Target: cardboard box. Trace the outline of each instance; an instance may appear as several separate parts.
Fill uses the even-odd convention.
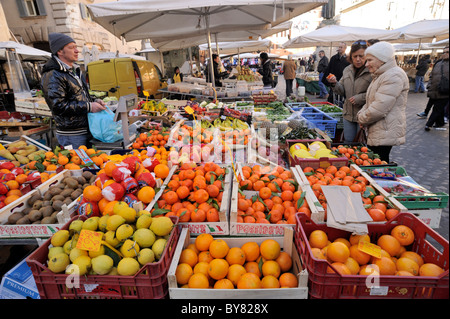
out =
[[[33,276],[31,270],[27,264],[24,259],[18,264],[4,275],[1,282],[0,287],[0,299],[41,299]]]

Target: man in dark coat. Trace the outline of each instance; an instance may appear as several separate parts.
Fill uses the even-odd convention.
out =
[[[264,52],[260,54],[261,65],[257,72],[262,75],[262,79],[264,87],[273,87],[273,79],[271,62],[266,52]]]
[[[423,93],[425,92],[424,79],[425,75],[428,70],[430,66],[431,61],[429,55],[425,55],[420,59],[418,64],[416,67],[417,73],[416,71],[415,82],[415,88],[414,93],[419,93],[417,92]]]
[[[78,50],[77,45],[73,39],[65,34],[57,33],[51,33],[49,36],[49,42],[52,55],[51,59],[44,65],[41,83],[46,102],[50,109],[56,124],[56,135],[58,142],[62,147],[71,145],[74,150],[82,145],[89,145],[91,136],[89,129],[88,118],[88,113],[98,112],[106,109],[104,101],[99,100],[93,101],[89,94],[89,89],[84,74],[82,74],[80,67],[75,63],[78,59]]]
[[[320,59],[318,64],[317,71],[319,74],[319,87],[320,89],[319,98],[323,98],[328,99],[329,93],[328,95],[328,90],[324,83],[322,81],[325,72],[327,68],[329,63],[328,58],[323,50],[319,50],[319,57]]]
[[[350,64],[345,53],[347,45],[343,42],[338,45],[337,54],[333,55],[330,60],[327,68],[324,72],[324,77],[323,75],[322,81],[326,86],[330,86],[330,84],[326,79],[329,74],[334,74],[338,83],[343,74],[343,70]],[[334,98],[332,94],[328,98],[328,102],[335,103]]]

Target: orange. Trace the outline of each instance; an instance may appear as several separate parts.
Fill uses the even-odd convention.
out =
[[[379,276],[379,271],[377,266],[373,264],[369,264],[361,266],[360,270],[358,274],[360,275],[367,276]]]
[[[261,256],[268,260],[275,260],[279,255],[281,250],[280,245],[278,242],[272,239],[266,239],[261,243],[260,248],[260,252]]]
[[[279,278],[280,287],[283,288],[283,287],[294,288],[298,287],[298,281],[297,276],[289,272],[286,272],[282,274],[281,275]]]
[[[283,201],[292,201],[293,199],[293,195],[294,193],[292,191],[288,190],[281,192],[281,197]]]
[[[137,198],[142,202],[145,204],[149,204],[153,199],[155,195],[155,192],[153,188],[149,186],[145,186],[141,188],[140,189],[137,194]]]
[[[352,275],[355,275],[359,273],[360,267],[359,263],[354,259],[351,257],[349,257],[345,263],[344,263],[350,271]]]
[[[349,249],[344,243],[340,242],[334,242],[329,245],[328,244],[327,253],[327,258],[335,262],[345,263],[348,257],[350,257],[350,253]]]
[[[196,273],[191,276],[188,281],[188,287],[190,288],[201,289],[205,289],[209,288],[209,281],[207,277],[202,273]]]
[[[244,252],[246,261],[249,262],[257,260],[257,259],[260,255],[260,250],[259,245],[255,242],[245,242],[241,247],[242,251]]]
[[[173,191],[168,191],[163,195],[163,199],[165,200],[167,204],[171,205],[179,201],[179,199],[177,193]]]
[[[399,258],[396,262],[396,267],[398,271],[407,271],[413,274],[414,275],[418,275],[420,266],[413,260],[409,258],[403,257],[404,258]]]
[[[367,210],[368,213],[373,220],[374,221],[384,221],[385,219],[385,214],[379,209],[375,208],[371,208]]]
[[[209,264],[208,274],[209,274],[212,279],[218,280],[222,279],[226,277],[229,269],[229,265],[226,260],[219,258],[217,258],[212,260]]]
[[[401,270],[402,271],[397,271],[395,274],[395,276],[415,276],[415,275],[407,271]]]
[[[352,234],[349,240],[351,245],[357,245],[361,239],[362,240],[368,242],[370,242],[370,238],[369,235],[360,235]]]
[[[237,284],[237,288],[240,289],[260,289],[261,287],[261,281],[259,277],[256,274],[247,272],[248,273],[243,274],[239,280]]]
[[[113,162],[110,161],[106,163],[103,169],[105,170],[105,174],[110,177],[112,177],[112,174],[113,170],[118,166]]]
[[[208,269],[209,267],[209,263],[205,262],[199,262],[194,266],[193,271],[194,274],[198,273],[202,273],[207,277],[209,278]]]
[[[250,262],[248,262],[244,264],[244,267],[248,274],[249,273],[253,273],[257,275],[260,279],[262,276],[262,275],[260,267],[258,263],[254,261]]]
[[[228,273],[226,278],[231,281],[234,286],[236,286],[241,276],[247,272],[243,266],[239,264],[233,264],[232,266],[231,264],[228,270]]]
[[[407,226],[403,225],[398,225],[391,230],[391,235],[399,241],[400,245],[404,246],[408,246],[414,242],[415,236],[413,230]]]
[[[416,262],[419,266],[419,267],[423,265],[424,263],[424,261],[422,257],[418,254],[414,252],[410,251],[406,251],[401,254],[400,258],[407,258],[411,259]]]
[[[399,210],[394,208],[389,208],[388,210],[387,208],[385,215],[386,215],[386,219],[389,220],[390,220],[396,216],[399,212]]]
[[[328,243],[328,237],[326,233],[324,231],[320,230],[315,230],[310,234],[309,239],[309,243],[312,248],[317,248],[321,249],[325,247]]]
[[[103,216],[104,214],[104,212],[105,208],[110,201],[109,202],[106,198],[102,198],[98,203],[98,208],[99,206],[100,214],[101,212]]]
[[[271,275],[277,278],[279,277],[281,273],[281,269],[279,265],[276,261],[272,260],[267,260],[269,261],[264,262],[262,266],[262,272],[263,276],[266,276]]]
[[[240,265],[244,265],[246,259],[244,251],[241,248],[237,247],[233,247],[231,248],[230,248],[225,258],[229,265],[239,264]]]
[[[200,204],[205,202],[209,199],[209,195],[207,191],[203,189],[200,189],[194,192],[194,198],[196,202]]]
[[[279,265],[282,272],[286,272],[290,270],[292,266],[292,259],[290,255],[286,252],[282,251],[276,260],[275,260]]]
[[[264,200],[264,199],[268,199],[272,196],[272,192],[270,188],[268,187],[263,187],[259,190],[259,194],[260,198]]]
[[[194,250],[186,248],[186,249],[183,250],[180,255],[179,263],[186,263],[192,267],[193,267],[197,264],[198,260],[198,257]]]
[[[101,200],[103,198],[102,194],[102,190],[98,187],[94,185],[88,185],[83,191],[83,198],[84,198],[89,201],[93,201],[97,202]]]
[[[350,275],[352,274],[349,269],[344,263],[338,262],[334,262],[330,265],[334,268],[331,268],[329,265],[327,268],[327,273],[335,273],[334,269],[341,275]]]
[[[377,244],[379,246],[384,250],[391,256],[397,256],[401,248],[400,242],[394,237],[390,235],[383,235],[378,239]]]
[[[324,254],[323,254],[321,249],[317,248],[311,248],[311,250],[313,257],[317,259],[321,259],[326,260],[326,258]]]
[[[8,190],[14,190],[19,189],[20,185],[15,179],[14,180],[10,180],[6,182],[6,186],[10,189]]]
[[[218,222],[220,219],[218,210],[216,208],[212,208],[206,212],[206,218],[208,222]]]
[[[370,255],[358,249],[358,245],[352,245],[349,249],[350,253],[350,257],[354,259],[360,266],[363,265],[367,264],[370,261],[371,257]]]
[[[21,197],[22,196],[14,195],[10,195],[8,196],[4,199],[5,206],[6,205],[7,205],[15,201]]]
[[[110,201],[112,202],[108,202],[105,206],[102,213],[104,215],[111,215],[109,216],[113,215],[113,209],[115,205],[118,201]]]
[[[193,274],[193,270],[191,266],[185,263],[182,263],[177,266],[175,274],[177,282],[179,285],[183,285],[188,283],[189,279],[192,275]]]
[[[204,262],[208,263],[212,261],[214,259],[209,252],[210,251],[201,251],[198,255],[198,261],[200,262]]]
[[[201,252],[200,251],[199,252],[195,245],[195,243],[192,243],[190,244],[185,248],[193,250],[197,255]]]
[[[20,184],[22,184],[26,182],[27,180],[27,175],[25,174],[20,174],[16,176],[15,180]]]
[[[345,244],[349,249],[351,246],[350,242],[347,239],[343,238],[338,238],[333,242],[341,242]]]
[[[387,257],[382,257],[376,260],[375,260],[374,264],[379,267],[379,271],[380,275],[395,275],[395,274],[397,270],[396,265],[392,259]]]
[[[266,275],[268,276],[264,276],[261,281],[261,288],[266,289],[276,289],[280,288],[280,284],[277,278],[271,275]]]
[[[206,219],[206,215],[205,211],[200,209],[197,209],[191,212],[190,221],[193,222],[204,222]]]
[[[234,286],[232,282],[228,279],[224,278],[217,281],[216,282],[214,285],[214,289],[234,289]]]
[[[249,202],[246,199],[240,198],[238,200],[238,208],[239,210],[246,211],[250,206]]]
[[[174,214],[179,217],[179,222],[189,222],[191,218],[191,211],[186,208],[181,208]]]
[[[156,177],[159,178],[163,179],[167,177],[169,174],[170,170],[168,166],[164,164],[159,164],[155,166],[154,171]]]
[[[210,198],[214,198],[218,197],[218,196],[220,192],[220,188],[215,185],[208,185],[206,188],[207,193],[208,193]]]
[[[444,269],[432,263],[426,263],[422,265],[419,270],[419,275],[422,276],[438,277],[439,276],[444,272]]]
[[[228,245],[224,240],[220,239],[215,239],[210,243],[209,250],[210,253],[213,258],[225,258],[230,250]]]
[[[13,189],[13,190],[8,191],[6,195],[6,197],[13,195],[15,195],[21,197],[22,195],[22,194],[21,190],[17,189]]]
[[[258,180],[254,183],[253,184],[253,190],[258,191],[259,191],[263,188],[265,187],[265,183],[263,181],[259,180]]]
[[[176,191],[177,194],[179,199],[183,199],[189,196],[190,194],[189,188],[186,186],[180,186]]]

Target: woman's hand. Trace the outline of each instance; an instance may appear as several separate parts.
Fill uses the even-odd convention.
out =
[[[351,104],[355,104],[355,97],[353,96],[354,97],[350,97],[349,100]]]
[[[326,78],[327,80],[330,84],[336,84],[337,82],[336,76],[334,75],[330,75]]]

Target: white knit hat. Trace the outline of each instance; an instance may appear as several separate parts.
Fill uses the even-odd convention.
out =
[[[377,58],[382,62],[386,62],[391,59],[394,59],[395,51],[393,45],[387,42],[377,42],[366,49],[365,52],[366,55],[369,54]]]

